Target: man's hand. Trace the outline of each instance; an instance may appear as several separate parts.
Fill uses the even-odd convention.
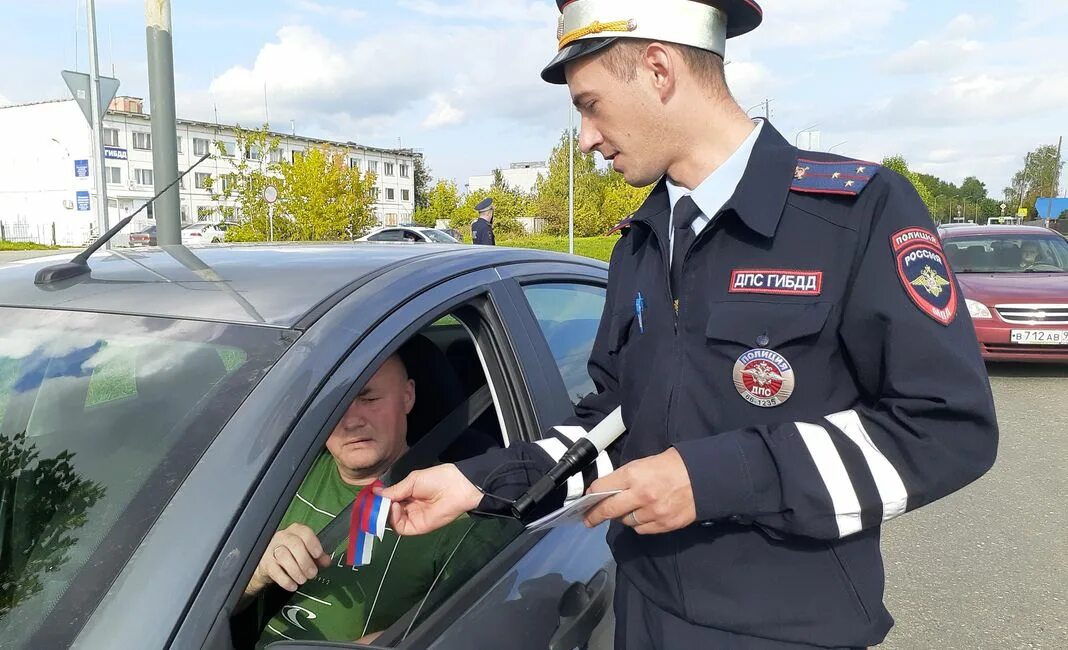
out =
[[[277,584],[288,591],[293,592],[310,579],[314,579],[320,568],[324,568],[330,564],[332,558],[324,550],[312,529],[303,524],[295,523],[275,533],[268,545],[266,551],[261,559],[245,592],[246,597],[254,596],[271,583]]]
[[[650,534],[670,532],[688,526],[696,520],[696,509],[692,488],[686,467],[680,455],[673,447],[658,455],[633,461],[593,483],[589,489],[589,493],[622,490],[619,494],[609,497],[591,509],[585,516],[585,524],[591,528],[609,519],[618,520],[625,525],[631,526],[638,534]]]
[[[464,513],[477,507],[484,495],[452,464],[444,464],[424,470],[414,471],[402,481],[391,487],[377,491],[392,501],[390,519],[393,528],[399,535],[419,535],[429,533],[450,523]]]

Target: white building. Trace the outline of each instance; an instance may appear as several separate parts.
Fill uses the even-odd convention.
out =
[[[6,239],[53,243],[72,245],[82,245],[95,231],[97,214],[93,175],[97,166],[93,160],[90,126],[73,99],[0,107],[0,141],[5,143],[6,154],[0,158],[0,218]],[[104,118],[103,140],[110,225],[129,215],[154,195],[151,123],[140,98],[120,97],[114,99]],[[383,149],[272,132],[282,140],[275,156],[291,158],[319,145],[345,149],[350,165],[377,173],[378,199],[375,209],[380,224],[407,222],[414,210],[414,151]],[[182,223],[200,220],[217,221],[222,218],[204,183],[209,174],[218,182],[222,174],[234,172],[232,161],[215,157],[204,162],[182,180],[179,191]],[[234,126],[178,119],[178,170],[183,171],[205,153],[218,154],[212,142],[219,141],[237,156]],[[127,235],[155,222],[149,207],[112,241],[124,245]],[[257,151],[241,155],[258,156]]]
[[[543,161],[536,162],[521,162],[511,163],[508,169],[502,169],[501,173],[506,184],[525,193],[533,192],[539,175],[548,177],[549,171],[547,163]],[[488,191],[493,186],[494,174],[489,174],[469,177],[467,190],[472,192],[479,191]]]

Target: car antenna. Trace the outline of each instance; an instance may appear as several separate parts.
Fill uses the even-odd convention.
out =
[[[206,153],[179,175],[175,179],[146,202],[137,210],[117,223],[91,245],[68,262],[48,266],[39,270],[35,277],[35,284],[39,285],[55,283],[82,275],[91,271],[87,261],[89,257],[103,246],[150,204],[175,185],[186,175],[211,155]]]

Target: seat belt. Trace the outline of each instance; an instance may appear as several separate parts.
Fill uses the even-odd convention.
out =
[[[426,434],[386,471],[380,479],[387,487],[404,478],[412,471],[432,466],[446,449],[480,417],[493,402],[489,386],[482,387],[455,408]],[[349,521],[355,502],[351,502],[318,532],[318,538],[324,550],[334,551],[349,534]]]

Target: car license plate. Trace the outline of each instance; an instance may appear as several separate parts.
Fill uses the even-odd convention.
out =
[[[1010,342],[1017,344],[1040,345],[1068,345],[1068,330],[1014,330],[1010,331]]]

